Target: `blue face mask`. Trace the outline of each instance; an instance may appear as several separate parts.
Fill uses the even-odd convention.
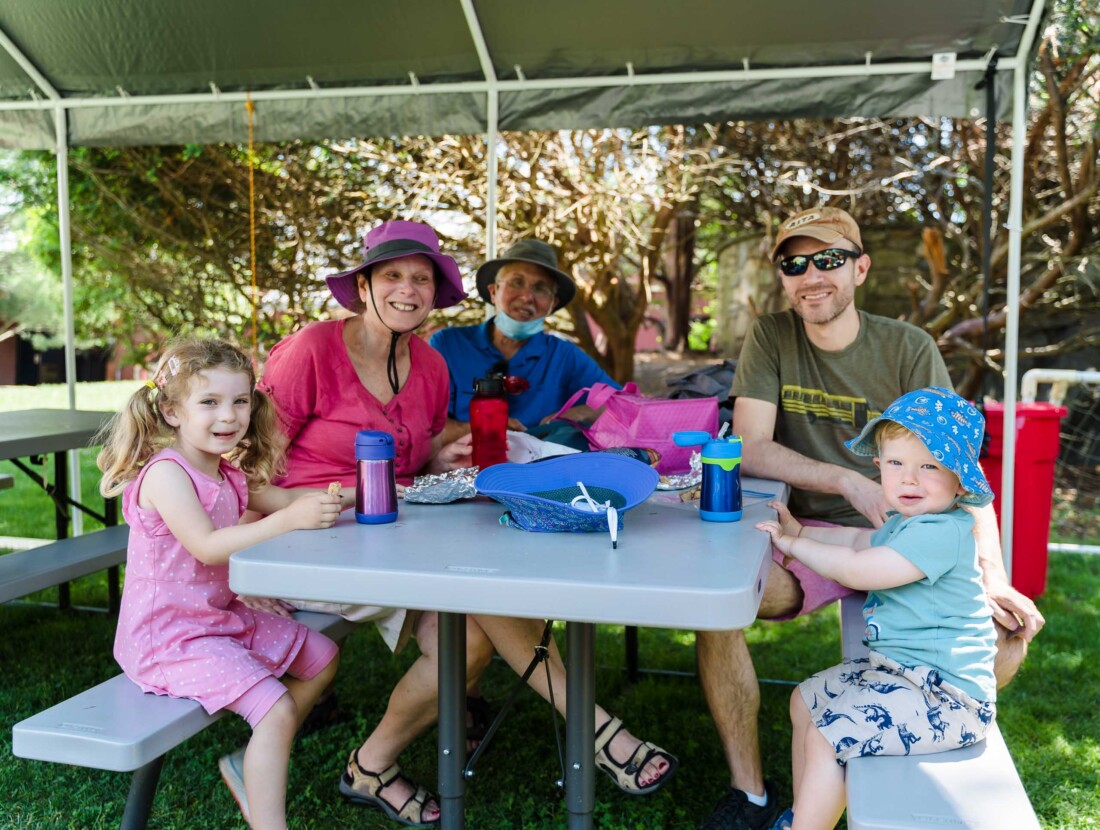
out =
[[[527,340],[542,331],[545,318],[538,318],[523,322],[515,320],[499,309],[493,318],[495,327],[505,336],[514,340]]]

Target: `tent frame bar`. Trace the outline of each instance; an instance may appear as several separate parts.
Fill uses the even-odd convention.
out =
[[[254,102],[284,100],[476,93],[610,87],[742,83],[769,80],[931,74],[933,66],[931,61],[846,65],[797,68],[774,68],[647,74],[632,73],[624,68],[623,75],[511,80],[490,80],[374,86],[336,87],[230,92],[222,91],[165,95],[131,95],[61,98],[67,109],[185,104],[221,102],[229,103],[244,102],[249,95]],[[34,110],[51,109],[57,104],[52,100],[30,99],[25,101],[0,101],[0,110]],[[985,72],[988,61],[984,58],[957,61],[956,72]],[[997,71],[1013,71],[1019,62],[1019,56],[1000,61]],[[23,65],[18,53],[6,38],[0,37],[0,43]]]
[[[0,44],[4,49],[20,67],[49,98],[54,101],[64,100],[61,95],[30,60],[22,52],[0,26]]]

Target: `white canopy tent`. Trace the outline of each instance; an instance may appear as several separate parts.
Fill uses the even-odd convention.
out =
[[[58,158],[58,204],[65,306],[66,365],[70,406],[75,406],[75,358],[67,154],[70,146],[241,142],[247,139],[246,98],[255,102],[257,141],[409,134],[484,133],[491,148],[501,130],[567,129],[792,117],[889,116],[979,117],[987,114],[976,85],[995,58],[998,100],[1011,106],[1012,134],[1007,301],[1002,532],[1006,566],[1011,569],[1024,137],[1030,58],[1044,10],[1044,0],[929,0],[917,5],[876,0],[779,0],[767,4],[743,0],[683,0],[673,6],[653,0],[562,0],[549,5],[510,0],[374,0],[366,4],[352,0],[194,0],[186,5],[163,0],[0,0],[0,147],[53,148]],[[495,255],[496,164],[488,166],[487,255]]]

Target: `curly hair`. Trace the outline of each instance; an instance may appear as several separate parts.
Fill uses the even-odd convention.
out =
[[[249,356],[228,341],[210,338],[181,338],[168,344],[158,363],[153,380],[139,388],[100,433],[96,441],[104,445],[97,457],[97,465],[103,474],[99,488],[103,496],[117,496],[156,452],[173,444],[176,430],[166,422],[161,414],[163,407],[179,405],[186,399],[194,376],[212,369],[220,369],[247,374],[252,396],[250,423],[242,441],[225,457],[245,473],[252,489],[263,486],[282,470],[283,446],[275,405],[262,391],[256,389],[255,369]]]

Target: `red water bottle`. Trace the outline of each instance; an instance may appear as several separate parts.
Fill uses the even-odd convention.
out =
[[[475,380],[475,394],[470,403],[470,420],[472,436],[473,464],[483,470],[493,465],[507,461],[507,438],[508,406],[503,378],[496,375]]]

